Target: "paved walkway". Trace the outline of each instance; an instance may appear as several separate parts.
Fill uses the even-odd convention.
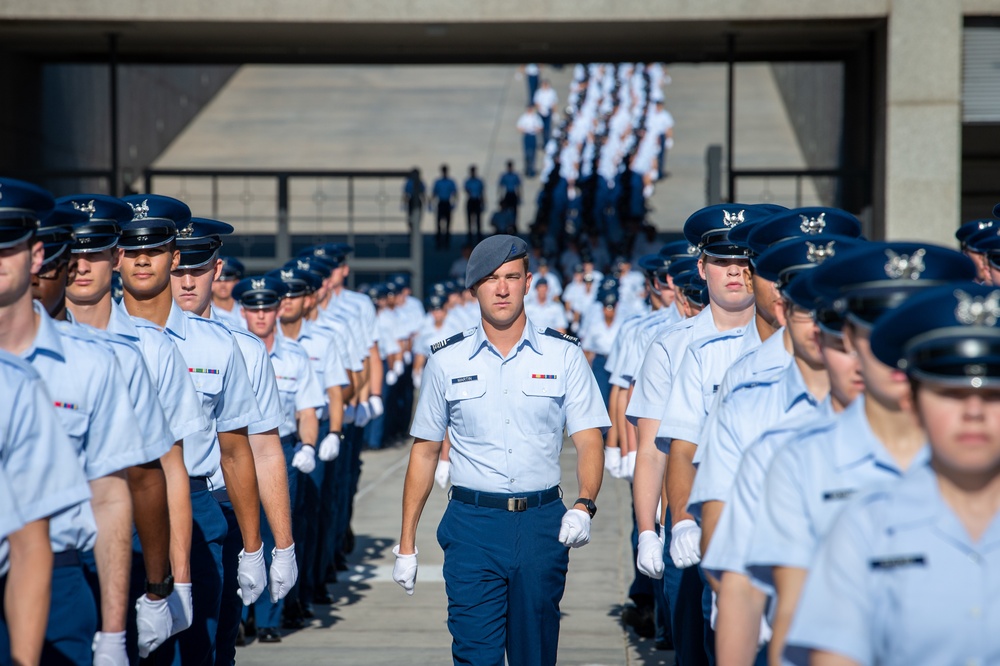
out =
[[[353,523],[358,545],[350,558],[352,569],[341,581],[329,588],[336,601],[331,607],[315,606],[318,616],[307,629],[286,633],[282,644],[252,644],[237,651],[240,666],[294,666],[300,664],[383,665],[450,663],[450,638],[446,624],[446,599],[441,571],[443,555],[436,542],[435,531],[446,504],[446,493],[435,485],[423,515],[418,536],[420,563],[415,594],[409,598],[391,578],[393,545],[398,541],[402,488],[408,454],[406,447],[366,452]],[[571,552],[568,581],[562,605],[563,617],[560,640],[559,663],[568,665],[673,664],[673,653],[655,650],[652,642],[623,629],[618,617],[633,575],[628,537],[631,529],[629,487],[625,482],[606,476],[598,501],[600,511],[594,522],[591,544]],[[575,451],[568,441],[562,460],[566,495],[575,493]]]

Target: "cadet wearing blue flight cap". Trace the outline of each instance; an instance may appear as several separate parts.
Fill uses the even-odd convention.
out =
[[[930,455],[896,483],[865,491],[847,505],[836,519],[815,557],[789,637],[785,657],[793,663],[807,663],[816,652],[852,664],[995,663],[1000,657],[1000,639],[987,626],[1000,609],[1000,589],[996,572],[1000,564],[1000,553],[992,546],[1000,540],[995,499],[1000,457],[1000,326],[1000,290],[970,283],[951,283],[915,296],[879,320],[871,334],[872,352],[887,367],[907,372],[915,417],[925,426]]]
[[[199,631],[183,631],[159,649],[163,658],[173,658],[179,653],[181,660],[197,660],[214,653],[223,583],[222,550],[228,529],[222,509],[212,494],[211,480],[222,467],[224,475],[244,481],[227,490],[237,516],[245,550],[239,563],[241,597],[247,606],[265,591],[267,577],[259,526],[260,506],[254,466],[246,428],[262,419],[240,347],[225,325],[184,312],[174,301],[171,286],[171,270],[181,261],[176,246],[177,229],[187,227],[191,220],[190,211],[182,201],[153,194],[124,197],[134,210],[134,219],[122,227],[120,269],[125,289],[123,302],[129,314],[146,319],[163,328],[180,350],[199,396],[208,425],[184,440],[184,457],[190,480],[192,510],[195,528],[191,554],[193,622]]]
[[[527,325],[522,303],[530,284],[526,243],[515,236],[495,235],[479,243],[470,256],[465,279],[481,306],[481,325],[435,344],[426,368],[411,433],[416,439],[411,453],[400,543],[392,550],[397,558],[392,577],[412,595],[417,573],[416,529],[419,516],[431,488],[443,438],[450,437],[453,488],[448,508],[437,531],[445,554],[444,574],[449,600],[449,629],[453,638],[452,652],[455,663],[503,663],[505,651],[510,663],[555,664],[557,655],[560,599],[563,595],[569,548],[587,544],[603,469],[603,431],[610,426],[595,380],[574,338]],[[580,496],[568,512],[561,501],[559,459],[564,427],[577,446]]]
[[[244,327],[244,322],[239,305],[232,297],[232,289],[236,282],[244,278],[245,272],[245,267],[238,259],[228,256],[220,256],[222,267],[218,277],[212,284],[212,305],[217,317],[234,327]]]
[[[988,276],[987,268],[981,253],[968,243],[974,237],[984,233],[991,229],[995,231],[999,229],[1000,220],[989,218],[980,218],[963,223],[955,233],[955,237],[959,242],[961,251],[976,263],[979,270],[979,281],[985,283]],[[996,214],[996,207],[993,212]]]
[[[785,636],[798,600],[795,592],[805,577],[821,540],[849,497],[879,484],[898,480],[906,470],[926,460],[925,435],[921,425],[904,406],[909,401],[909,386],[874,356],[871,350],[871,327],[878,318],[925,289],[957,281],[969,281],[976,275],[972,261],[957,251],[925,243],[903,242],[869,242],[830,258],[808,275],[819,295],[845,317],[844,342],[847,349],[857,353],[865,391],[838,418],[799,436],[796,445],[783,448],[774,456],[747,558],[748,570],[756,586],[776,594],[775,637]],[[781,654],[782,641],[772,641],[772,655]]]
[[[840,209],[823,207],[806,207],[793,209],[774,215],[758,226],[753,228],[747,236],[746,242],[757,256],[770,247],[781,241],[804,236],[816,236],[835,235],[854,238],[861,236],[861,222],[853,215]]]
[[[994,226],[992,222],[1000,222],[996,220],[986,220],[985,222],[990,224],[966,236],[962,242],[962,252],[975,262],[979,271],[978,282],[989,285],[993,283],[985,247],[1000,233],[1000,226]]]

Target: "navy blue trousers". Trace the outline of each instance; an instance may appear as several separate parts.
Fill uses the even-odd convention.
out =
[[[510,664],[556,664],[560,616],[559,605],[564,592],[569,557],[567,548],[558,542],[560,523],[566,509],[561,500],[518,513],[466,504],[454,500],[449,503],[437,531],[438,540],[444,552],[443,570],[448,598],[448,626],[453,638],[453,663],[481,666],[503,666],[505,651]]]
[[[335,461],[325,462],[316,458],[316,468],[308,475],[299,474],[297,493],[293,499],[293,529],[296,546],[296,555],[299,567],[299,579],[295,589],[286,599],[298,599],[305,604],[310,604],[315,587],[323,585],[325,569],[318,570],[322,555],[322,539],[326,532],[332,529],[333,519],[333,502],[324,505],[322,491],[327,473],[332,473]],[[329,432],[329,420],[322,420],[319,425],[318,442],[322,442]]]
[[[237,593],[239,586],[236,574],[238,569],[239,553],[243,546],[242,534],[231,501],[220,501],[219,505],[228,527],[228,531],[222,548],[222,590],[216,639],[216,653],[215,662],[216,666],[234,666],[236,651],[235,645],[240,623],[242,619],[244,606]]]
[[[671,534],[668,527],[665,535],[663,556],[664,562],[663,587],[670,611],[672,637],[678,666],[710,666],[710,661],[706,649],[706,636],[703,603],[704,586],[698,567],[678,569],[674,566],[669,552],[671,540]],[[667,526],[671,524],[669,509],[667,515]]]
[[[271,601],[269,590],[265,590],[255,603],[254,608],[257,628],[278,628],[281,623],[281,613],[284,603],[284,599],[275,602]],[[291,436],[282,439],[282,450],[285,457],[290,496],[294,500],[297,494],[300,471],[291,465],[294,452],[295,437]],[[264,551],[265,563],[269,570],[272,560],[272,551],[276,546],[275,539],[262,507],[260,528]],[[293,508],[293,530],[297,519]]]

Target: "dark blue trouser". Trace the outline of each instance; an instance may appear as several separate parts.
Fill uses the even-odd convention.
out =
[[[223,570],[222,592],[216,641],[216,666],[231,666],[235,663],[236,649],[235,644],[244,609],[244,604],[236,592],[239,588],[237,576],[239,554],[243,547],[242,534],[231,502],[226,499],[217,501],[228,525],[228,531],[223,546],[222,564]]]
[[[664,541],[664,570],[663,579],[664,591],[670,610],[672,636],[678,666],[708,666],[710,663],[705,650],[705,621],[703,611],[703,590],[704,586],[697,566],[679,570],[674,566],[670,554],[671,534],[668,527]],[[667,515],[667,526],[671,524],[669,509]]]
[[[444,575],[448,600],[448,626],[453,638],[453,663],[481,666],[503,666],[505,651],[510,664],[556,664],[560,616],[559,605],[564,592],[569,550],[557,541],[561,520],[566,510],[562,502],[558,501],[517,513],[471,505],[451,500],[437,530],[438,541],[444,551]]]
[[[278,628],[281,623],[281,613],[284,603],[283,599],[276,602],[271,601],[269,590],[265,590],[255,603],[254,608],[257,628]],[[291,465],[295,447],[296,439],[293,435],[282,439],[282,450],[285,457],[290,497],[296,499],[300,472]],[[276,545],[273,533],[262,508],[260,526],[265,558],[265,564],[269,570],[272,560],[272,551]],[[296,521],[302,519],[295,514],[293,505],[292,521],[293,525],[293,534]]]
[[[301,517],[298,522],[301,532],[293,527],[294,535],[297,546],[296,555],[299,567],[299,576],[295,598],[299,599],[303,604],[310,604],[315,588],[323,585],[324,571],[318,569],[322,559],[322,543],[326,533],[333,528],[333,503],[324,504],[322,492],[326,475],[332,472],[335,461],[325,462],[317,458],[315,470],[307,475],[299,474],[297,496],[293,501],[293,517]],[[329,432],[329,420],[322,420],[319,425],[318,442],[322,442]]]
[[[596,354],[592,363],[592,371],[596,381],[606,408],[608,407],[610,396],[610,373],[606,370],[605,366],[607,359],[606,355]]]
[[[523,139],[525,166],[524,172],[527,177],[533,177],[535,174],[535,162],[537,146],[537,139],[535,134],[524,133]]]

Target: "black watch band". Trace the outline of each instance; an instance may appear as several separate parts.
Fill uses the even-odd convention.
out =
[[[168,574],[162,582],[158,583],[152,583],[146,580],[145,585],[145,592],[148,594],[153,594],[165,598],[171,594],[174,588],[174,580],[172,575]]]
[[[574,506],[578,504],[585,506],[592,519],[596,515],[597,511],[597,507],[593,500],[586,498],[580,497],[574,501]]]

